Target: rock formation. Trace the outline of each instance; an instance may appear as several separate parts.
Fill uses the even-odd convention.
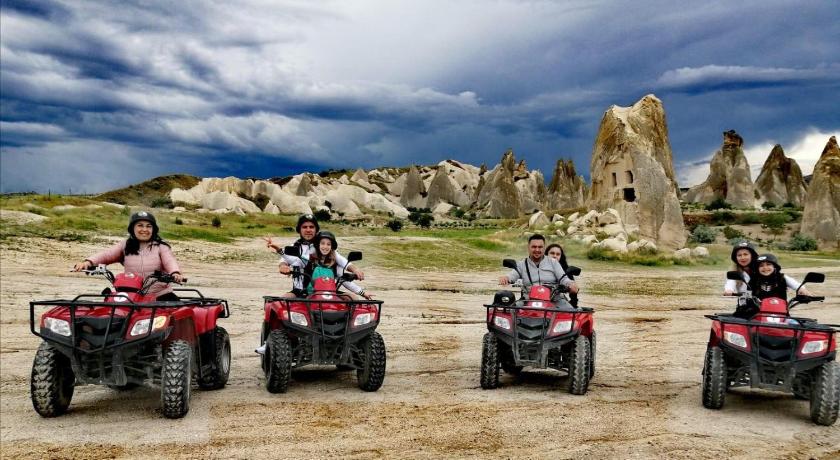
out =
[[[749,165],[742,149],[743,139],[733,129],[723,133],[723,145],[714,155],[710,164],[710,173],[706,181],[690,189],[685,196],[685,201],[708,204],[721,197],[733,206],[749,208],[754,207],[756,198]]]
[[[586,186],[583,177],[576,174],[574,164],[571,159],[564,161],[561,159],[557,161],[553,174],[552,180],[547,192],[546,205],[548,209],[564,209],[582,207],[585,201]]]
[[[791,203],[798,207],[804,202],[806,191],[806,185],[801,171],[795,160],[786,157],[781,145],[776,144],[764,164],[755,184],[755,188],[761,203],[770,202],[779,205]]]
[[[476,206],[488,217],[501,218],[515,218],[521,214],[521,205],[518,190],[513,180],[513,176],[515,168],[515,159],[512,150],[508,150],[503,156],[501,163],[485,175],[486,179],[483,184],[479,187]]]
[[[460,206],[470,205],[470,201],[466,194],[461,190],[457,183],[448,175],[446,167],[439,167],[437,171],[429,185],[427,198],[426,207],[430,208],[434,208],[440,203],[448,203]]]
[[[836,138],[832,136],[825,147],[814,169],[813,178],[807,192],[801,226],[801,233],[815,238],[820,244],[834,248],[840,248],[840,150]]]
[[[593,149],[591,167],[592,185],[588,203],[590,208],[602,210],[612,208],[617,210],[627,231],[654,242],[661,248],[675,249],[684,246],[686,237],[676,183],[664,109],[660,100],[655,95],[647,95],[631,107],[612,106],[604,113]]]
[[[408,171],[403,189],[400,196],[400,204],[405,207],[424,208],[426,207],[426,188],[418,170],[413,164]]]

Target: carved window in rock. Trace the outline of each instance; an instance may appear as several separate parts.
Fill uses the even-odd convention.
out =
[[[617,174],[614,172],[613,171],[611,175],[612,177],[612,184],[615,188],[618,185],[617,180]]]
[[[628,169],[625,173],[626,177],[626,180],[628,184],[633,184],[634,181],[633,172],[629,170]]]
[[[627,188],[623,188],[623,196],[625,201],[628,202],[635,202],[636,198],[635,189],[631,187]]]

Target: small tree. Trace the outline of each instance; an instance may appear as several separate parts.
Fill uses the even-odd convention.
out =
[[[732,209],[732,205],[726,201],[723,197],[718,197],[706,206],[706,210],[728,209]]]
[[[785,226],[791,219],[790,215],[783,213],[774,213],[765,217],[762,222],[762,227],[766,229],[775,236],[777,236],[784,232]]]
[[[698,225],[691,233],[690,240],[696,243],[702,243],[706,244],[713,243],[716,238],[716,231],[704,225]]]
[[[812,251],[817,249],[817,243],[815,239],[799,233],[797,233],[790,240],[788,245],[788,249],[792,251]]]
[[[415,223],[419,226],[423,228],[429,228],[434,219],[432,215],[430,214],[425,214],[425,213],[420,215],[420,216]]]
[[[723,233],[724,237],[728,240],[739,238],[743,238],[745,234],[739,230],[731,227],[727,225],[723,229]]]
[[[394,232],[399,232],[403,228],[403,224],[402,220],[398,219],[393,219],[386,223],[386,227],[390,229]]]
[[[213,227],[217,228],[221,227],[222,222],[219,216],[214,216],[212,219],[211,223]]]
[[[776,207],[776,204],[771,201],[766,201],[762,204],[762,208],[765,209],[771,209]]]

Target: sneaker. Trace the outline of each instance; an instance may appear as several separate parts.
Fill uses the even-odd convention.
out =
[[[262,345],[256,348],[255,351],[257,353],[263,355],[265,352],[266,348],[266,344],[262,344]]]

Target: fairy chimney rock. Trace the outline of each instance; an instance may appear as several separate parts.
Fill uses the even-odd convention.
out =
[[[426,207],[426,188],[418,170],[413,164],[410,168],[406,177],[405,184],[400,197],[400,204],[405,207],[424,208]]]
[[[743,140],[733,129],[723,133],[723,143],[721,149],[716,152],[710,163],[710,173],[706,181],[692,188],[686,193],[685,201],[708,204],[720,198],[737,207],[755,207],[756,194],[751,178],[750,168],[742,148]]]
[[[570,159],[566,161],[559,159],[554,169],[552,180],[547,192],[547,207],[550,209],[562,209],[583,207],[585,199],[585,191],[586,187],[583,177],[577,175],[573,161]]]
[[[476,205],[487,217],[502,218],[517,218],[521,213],[521,206],[519,194],[517,187],[514,183],[514,173],[516,164],[513,151],[509,149],[503,156],[500,164],[487,174],[482,175],[477,191]]]
[[[806,185],[801,171],[796,161],[786,156],[781,145],[776,144],[773,148],[764,165],[755,183],[755,187],[758,194],[760,202],[771,202],[777,205],[791,203],[798,207],[804,202],[806,191]]]
[[[612,106],[604,113],[593,149],[591,166],[592,182],[588,204],[590,208],[601,210],[612,208],[617,210],[625,227],[638,228],[638,237],[655,242],[659,248],[677,249],[685,246],[686,236],[676,183],[664,109],[660,100],[652,94],[644,97],[630,107]]]
[[[814,169],[813,178],[809,186],[805,200],[801,229],[801,233],[815,238],[821,246],[840,249],[840,150],[836,138],[832,136],[825,147]]]

